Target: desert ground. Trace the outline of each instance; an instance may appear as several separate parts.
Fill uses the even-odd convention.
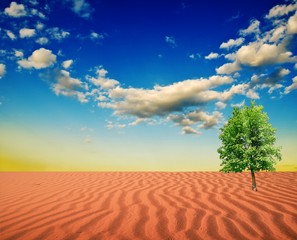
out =
[[[188,239],[254,239],[280,240],[291,239],[297,239],[297,172],[276,172],[270,173],[262,172],[256,174],[258,189],[257,193],[251,190],[251,178],[249,173],[236,173],[227,174],[216,172],[71,172],[27,173],[0,173],[0,235],[2,240],[11,239],[37,240],[50,239],[99,239],[118,240],[139,239],[143,240]]]

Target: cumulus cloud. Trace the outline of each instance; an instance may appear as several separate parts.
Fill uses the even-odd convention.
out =
[[[251,99],[260,99],[260,97],[258,93],[253,89],[249,89],[246,94],[247,97]]]
[[[23,28],[21,29],[20,29],[19,33],[21,38],[29,38],[35,35],[36,34],[35,29]]]
[[[269,42],[277,43],[278,42],[285,37],[286,32],[287,28],[287,27],[282,25],[274,29],[272,29],[271,33],[271,37],[269,38]]]
[[[295,60],[292,58],[292,52],[288,51],[281,45],[270,44],[258,42],[253,42],[245,46],[243,46],[237,51],[236,55],[236,59],[242,64],[247,65],[252,67],[256,67],[265,65],[281,63],[292,62]]]
[[[195,129],[189,126],[185,126],[187,127],[183,127],[182,130],[182,134],[189,134],[200,135],[201,133]]]
[[[296,34],[297,32],[297,13],[296,11],[295,15],[291,16],[288,21],[287,28],[288,35],[289,34]]]
[[[241,69],[240,64],[236,61],[232,63],[227,63],[223,65],[218,68],[216,68],[216,73],[219,74],[230,74],[240,70]]]
[[[264,74],[258,75],[254,74],[251,79],[250,85],[252,87],[256,86],[260,88],[272,88],[276,89],[275,87],[276,85],[280,86],[279,84],[282,80],[283,82],[283,78],[290,73],[290,70],[283,68],[277,68],[276,70],[269,74]]]
[[[228,49],[239,46],[244,42],[244,38],[240,38],[236,39],[230,39],[226,42],[223,42],[220,46],[221,49]]]
[[[101,66],[97,68],[96,72],[97,76],[96,78],[92,77],[88,77],[88,80],[93,84],[96,86],[100,87],[102,89],[111,89],[115,87],[115,86],[119,84],[120,83],[116,80],[108,78],[106,76],[108,72],[108,71]]]
[[[209,60],[218,58],[221,56],[217,53],[211,52],[209,55],[205,56],[205,59]]]
[[[217,125],[222,117],[222,113],[221,113],[217,111],[214,112],[210,115],[200,109],[195,110],[188,113],[173,114],[169,115],[169,120],[173,121],[175,123],[179,126],[185,127],[189,127],[193,125],[198,123],[200,129],[208,129],[213,127]]]
[[[19,17],[26,16],[27,12],[26,13],[25,6],[22,4],[18,4],[15,2],[11,2],[9,7],[5,8],[5,11],[4,9],[5,14],[10,16],[13,17],[17,18]]]
[[[230,54],[226,54],[224,55],[225,59],[228,59],[230,61],[235,61],[236,59],[236,53],[228,53]]]
[[[292,84],[285,88],[285,89],[284,93],[287,94],[291,92],[293,90],[297,89],[297,76],[295,76],[292,80]]]
[[[49,42],[48,38],[44,37],[41,37],[37,39],[36,42],[37,43],[39,43],[41,45],[45,45]]]
[[[62,65],[63,67],[63,68],[67,69],[72,65],[73,61],[74,60],[69,59],[71,60],[67,60],[63,61]]]
[[[49,34],[51,39],[54,39],[59,41],[63,39],[68,37],[71,34],[68,32],[63,30],[58,28],[59,27],[53,27],[55,28],[51,28],[47,29],[47,33]]]
[[[255,19],[251,21],[248,28],[240,30],[239,33],[242,36],[247,36],[252,34],[256,35],[255,39],[253,36],[245,39],[250,39],[253,40],[244,44],[244,38],[232,39],[226,42],[223,42],[220,46],[221,49],[229,50],[238,45],[239,49],[235,51],[224,55],[227,60],[231,61],[230,63],[226,63],[216,68],[216,74],[231,74],[240,71],[246,67],[250,67],[264,70],[264,68],[268,68],[275,65],[279,65],[287,63],[296,63],[297,59],[297,56],[294,56],[292,49],[294,38],[292,35],[297,33],[297,12],[291,16],[288,14],[296,10],[297,3],[288,5],[278,5],[272,9],[266,17],[265,25],[263,25],[264,32],[260,32],[260,21]],[[266,87],[270,86],[268,91],[272,93],[275,89],[283,87],[280,85],[273,85],[266,84]],[[248,95],[252,97],[258,97],[258,94],[250,90]],[[283,17],[280,19],[276,20],[277,17]],[[264,88],[265,84],[260,87]],[[214,55],[215,57],[219,55]]]
[[[14,33],[9,30],[6,30],[6,33],[8,37],[12,40],[15,40],[17,38]]]
[[[172,36],[165,36],[165,42],[166,42],[173,48],[177,47],[177,44],[175,38]]]
[[[215,105],[217,109],[223,109],[228,105],[226,103],[219,101],[220,102],[216,102]]]
[[[224,101],[229,101],[233,96],[237,94],[241,95],[245,95],[248,88],[249,88],[249,84],[243,83],[244,84],[232,85],[232,87],[230,89],[226,90],[221,94],[220,99],[221,101],[226,102]]]
[[[283,68],[278,68],[269,74],[263,74],[257,75],[255,74],[253,75],[249,84],[249,91],[247,92],[247,96],[251,98],[256,99],[260,98],[259,94],[255,91],[258,89],[264,89],[268,88],[268,93],[271,94],[276,90],[285,87],[281,83],[284,79],[284,77],[288,75],[290,72],[290,70]]]
[[[213,114],[212,115],[208,115],[207,113],[200,111],[194,111],[196,112],[191,112],[186,116],[191,120],[197,122],[202,122],[202,123],[199,127],[204,129],[208,129],[213,127],[217,125],[219,121],[222,117],[222,113],[221,113],[217,111],[213,112]]]
[[[72,0],[72,11],[75,13],[79,16],[83,18],[90,18],[91,15],[94,10],[91,6],[89,2],[85,0]]]
[[[0,79],[5,75],[6,71],[6,65],[5,65],[1,63],[0,64]]]
[[[221,93],[209,89],[222,85],[231,83],[233,79],[227,76],[213,76],[208,79],[198,79],[186,80],[162,87],[163,86],[156,86],[152,89],[144,89],[128,88],[126,89],[118,86],[110,90],[109,97],[115,101],[112,106],[116,114],[121,115],[130,115],[142,118],[149,118],[155,116],[164,116],[169,113],[182,111],[186,107],[203,105],[211,101],[221,98]]]
[[[14,50],[15,54],[15,57],[19,58],[23,58],[24,55],[22,51],[16,50]]]
[[[58,95],[68,96],[75,97],[82,103],[84,103],[88,102],[88,101],[85,94],[78,90],[84,90],[87,88],[85,84],[82,83],[79,79],[71,77],[69,72],[65,70],[60,70],[57,74],[56,79],[56,83],[52,85],[52,88],[55,94]]]
[[[272,8],[266,16],[267,19],[275,18],[285,16],[283,15],[288,15],[290,12],[295,11],[297,10],[297,2],[287,5],[277,5]]]
[[[260,21],[254,19],[254,20],[251,21],[249,27],[245,29],[240,30],[240,35],[245,36],[252,34],[255,34],[256,35],[260,33],[260,28],[259,30],[260,22]]]
[[[26,68],[31,68],[40,69],[49,67],[56,63],[56,55],[53,54],[52,51],[44,48],[40,48],[40,49],[35,50],[32,54],[28,59],[23,59],[18,61],[18,63],[21,67]]]

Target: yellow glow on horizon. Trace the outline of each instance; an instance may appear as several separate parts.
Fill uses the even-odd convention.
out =
[[[149,142],[142,142],[137,139],[127,143],[123,142],[124,138],[119,141],[106,141],[100,138],[89,144],[84,143],[80,136],[75,136],[47,130],[39,131],[37,130],[18,128],[7,125],[0,127],[2,138],[0,138],[0,171],[169,171],[173,172],[190,171],[218,171],[220,168],[220,161],[215,149],[211,146],[199,146],[204,148],[204,152],[200,152],[199,148],[186,148],[185,144],[181,150],[180,142],[174,142],[149,145]],[[283,151],[283,160],[276,165],[276,171],[297,171],[297,164],[295,152],[295,147],[293,139],[282,139]]]

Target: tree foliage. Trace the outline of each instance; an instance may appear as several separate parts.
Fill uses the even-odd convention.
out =
[[[233,110],[232,115],[225,126],[221,129],[221,133],[219,137],[222,142],[222,146],[218,150],[218,152],[222,161],[221,165],[222,167],[221,171],[226,172],[241,172],[249,169],[252,173],[258,171],[266,170],[271,171],[275,170],[274,166],[276,162],[281,160],[280,147],[275,146],[276,137],[275,135],[276,131],[268,121],[269,119],[266,113],[263,112],[263,106],[254,104],[256,103],[252,101],[250,106],[245,106],[241,108],[235,107]]]

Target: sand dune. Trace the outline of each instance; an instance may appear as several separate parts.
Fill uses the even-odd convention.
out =
[[[151,240],[162,239],[264,239],[297,239],[297,172],[291,173],[257,173],[258,192],[251,191],[250,175],[246,173],[236,174],[226,174],[214,172],[191,172],[179,173],[149,172],[110,172],[104,173],[69,172],[65,173],[0,173],[0,233],[1,239],[50,239],[109,239],[132,239]]]

